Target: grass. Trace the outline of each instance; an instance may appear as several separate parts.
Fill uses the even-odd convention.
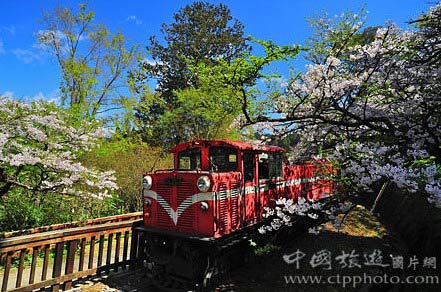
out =
[[[386,229],[382,225],[375,216],[373,216],[371,212],[360,205],[357,205],[354,209],[350,211],[344,219],[343,229],[338,230],[329,222],[324,225],[324,230],[331,232],[335,232],[352,236],[376,238],[382,239],[387,233]],[[343,214],[338,216],[339,219],[343,219],[344,215]]]

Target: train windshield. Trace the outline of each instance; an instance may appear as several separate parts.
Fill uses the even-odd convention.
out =
[[[237,149],[233,148],[223,147],[211,147],[209,151],[210,166],[210,170],[216,172],[225,172],[236,171],[238,166],[237,155]]]
[[[189,170],[197,170],[201,168],[201,149],[199,148],[195,148],[191,149],[188,149],[183,151],[178,154],[178,169]]]

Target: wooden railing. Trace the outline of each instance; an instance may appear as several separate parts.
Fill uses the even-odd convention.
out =
[[[58,291],[62,285],[63,290],[72,289],[72,281],[88,276],[136,267],[142,253],[138,243],[138,235],[134,227],[141,225],[141,212],[116,217],[100,218],[86,224],[77,224],[76,227],[68,228],[60,225],[50,231],[38,231],[29,234],[16,236],[6,235],[0,242],[0,278],[3,278],[1,282],[1,291],[30,291],[51,287],[51,291]]]
[[[142,219],[142,212],[137,212],[133,213],[130,213],[119,215],[110,216],[92,219],[81,221],[76,221],[68,223],[56,224],[34,228],[10,232],[0,233],[0,239],[13,237],[22,235],[39,233],[44,232],[65,229],[77,227],[97,225],[106,223],[126,221],[127,220],[132,220]]]

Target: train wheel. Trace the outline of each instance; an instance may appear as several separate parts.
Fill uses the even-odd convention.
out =
[[[207,256],[207,268],[204,274],[202,282],[199,291],[211,291],[209,290],[218,287],[226,279],[229,269],[228,259],[225,254],[218,253],[213,255]]]

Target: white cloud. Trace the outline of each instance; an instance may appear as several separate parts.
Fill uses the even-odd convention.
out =
[[[63,53],[69,53],[70,48],[69,45],[67,34],[66,34],[59,30],[39,30],[35,35],[39,41],[31,46],[35,49],[46,52],[48,51],[54,42],[60,46]],[[85,35],[80,35],[79,41],[89,40],[89,36]]]
[[[15,94],[11,91],[6,91],[2,94],[1,95],[1,96],[9,98],[12,98],[14,95]]]
[[[36,34],[37,38],[40,39],[41,39],[42,43],[48,42],[52,42],[54,39],[57,43],[58,42],[65,40],[67,37],[67,35],[61,31],[59,30],[39,30]]]
[[[2,40],[0,38],[0,55],[6,54],[5,53],[4,44]]]
[[[13,91],[6,91],[2,94],[0,94],[0,96],[1,96],[13,99],[18,99],[25,102],[30,103],[34,101],[43,100],[48,102],[52,102],[59,106],[61,103],[60,91],[58,88],[53,90],[50,93],[46,94],[41,91],[40,91],[31,97],[31,96],[26,95],[19,98],[15,97]]]
[[[58,105],[61,105],[60,91],[59,89],[55,89],[50,92],[51,93],[45,94],[40,91],[32,97],[26,97],[26,101],[27,100],[30,102],[34,101],[43,100],[48,102],[52,102]]]
[[[46,96],[46,100],[50,102],[53,102],[58,105],[61,105],[61,97],[59,88],[57,88],[53,90],[48,94]]]
[[[18,49],[16,49],[12,51],[17,58],[21,61],[27,64],[31,63],[35,61],[39,61],[42,59],[41,54],[35,52],[30,50]]]
[[[143,21],[139,19],[134,15],[130,15],[132,16],[128,16],[126,19],[126,21],[132,21],[136,23],[136,25],[140,25],[144,22]]]
[[[145,63],[153,66],[157,65],[161,65],[164,63],[160,61],[155,61],[148,58],[145,58],[140,62]]]
[[[38,42],[33,44],[32,47],[35,49],[43,51],[47,51],[48,47],[54,42],[58,43],[63,51],[67,51],[66,42],[66,33],[65,35],[62,31],[56,30],[39,30],[36,34],[37,39],[39,40]]]
[[[15,35],[16,30],[15,27],[16,26],[1,26],[0,28],[0,32],[7,32],[11,34],[11,35]]]
[[[41,91],[39,92],[34,96],[30,99],[34,100],[43,100],[47,98],[45,96]]]

